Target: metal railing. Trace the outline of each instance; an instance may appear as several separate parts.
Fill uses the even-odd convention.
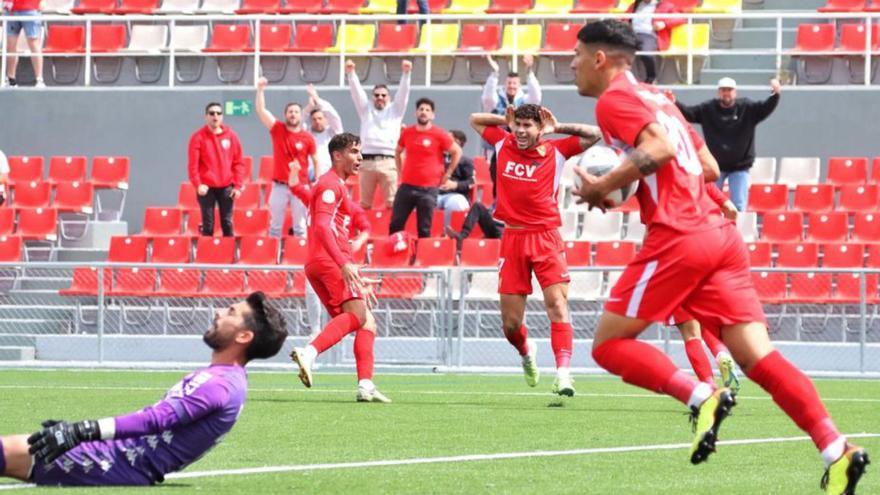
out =
[[[293,22],[334,22],[337,26],[336,33],[344,33],[347,23],[359,24],[403,21],[424,23],[422,29],[428,29],[435,23],[499,22],[513,26],[548,21],[583,22],[612,17],[624,19],[632,18],[633,14],[513,14],[473,15],[434,14],[430,15],[311,15],[299,14],[265,15],[200,14],[178,15],[42,15],[34,18],[46,22],[85,25],[85,50],[81,53],[50,53],[42,56],[62,58],[80,57],[85,59],[84,86],[93,86],[91,67],[93,59],[130,56],[166,58],[169,63],[167,87],[176,87],[175,75],[178,59],[196,57],[250,57],[254,59],[252,80],[241,84],[250,85],[261,75],[260,59],[271,57],[326,57],[338,59],[339,73],[338,86],[345,86],[344,65],[346,57],[367,56],[425,58],[424,77],[425,87],[431,86],[432,60],[437,57],[464,56],[473,57],[492,53],[512,57],[511,69],[516,72],[519,63],[518,56],[527,52],[519,47],[517,37],[513,36],[513,45],[509,52],[477,51],[434,53],[431,46],[432,38],[428,37],[425,52],[361,52],[348,50],[345,38],[339,39],[339,52],[268,52],[262,50],[260,31],[262,23]],[[874,25],[880,13],[857,12],[849,13],[802,12],[745,12],[733,14],[708,13],[668,14],[663,17],[684,19],[689,27],[694,24],[763,19],[775,20],[775,46],[767,49],[733,49],[694,47],[693,30],[688,29],[688,43],[683,53],[655,52],[641,52],[639,54],[681,57],[687,64],[685,83],[689,85],[695,82],[695,62],[707,57],[740,55],[774,57],[776,75],[783,72],[785,58],[793,54],[792,49],[783,45],[784,20],[813,20],[821,22],[858,21],[868,26]],[[180,23],[249,23],[253,25],[253,52],[222,52],[180,51],[175,49],[175,27]],[[93,23],[134,23],[165,24],[169,26],[169,39],[162,50],[141,52],[124,49],[118,52],[100,53],[93,51],[91,35]],[[865,28],[865,50],[854,51],[798,52],[797,56],[818,57],[847,56],[864,58],[864,86],[871,86],[872,63],[877,54],[872,52],[872,33],[870,28]],[[5,37],[0,50],[0,72],[5,73],[9,49]],[[0,16],[0,25],[5,33],[9,22],[25,20],[20,17]],[[541,56],[569,56],[571,52],[540,52]]]

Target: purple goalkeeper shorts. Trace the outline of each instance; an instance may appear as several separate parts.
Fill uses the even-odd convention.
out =
[[[103,486],[122,485],[126,486],[149,485],[162,481],[162,477],[153,474],[143,467],[143,453],[134,448],[128,449],[112,441],[101,441],[81,444],[49,464],[45,464],[41,461],[35,460],[30,479],[38,485],[61,486]]]

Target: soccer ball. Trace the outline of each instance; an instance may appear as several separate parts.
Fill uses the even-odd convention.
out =
[[[576,158],[574,166],[579,167],[594,176],[600,177],[619,165],[622,161],[622,158],[615,149],[607,146],[597,144],[592,146]],[[633,194],[636,188],[636,183],[630,183],[608,194],[605,199],[610,200],[616,207],[625,201]],[[574,174],[574,186],[576,190],[581,188],[582,181],[579,175]]]

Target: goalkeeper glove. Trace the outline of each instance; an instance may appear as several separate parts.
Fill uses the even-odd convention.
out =
[[[48,420],[42,423],[43,429],[31,435],[28,439],[30,453],[47,464],[52,462],[65,453],[83,442],[93,441],[102,439],[98,421],[88,420],[70,423],[63,421]]]

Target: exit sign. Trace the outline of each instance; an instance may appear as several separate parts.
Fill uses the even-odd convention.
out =
[[[246,116],[251,114],[252,104],[249,100],[241,99],[231,100],[225,102],[225,114],[231,116]]]

